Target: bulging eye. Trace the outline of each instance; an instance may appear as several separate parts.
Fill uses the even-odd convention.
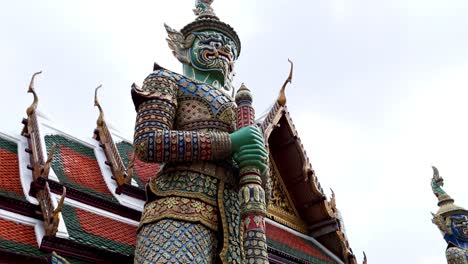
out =
[[[212,41],[208,44],[211,46],[217,48],[221,47],[222,45],[220,42]]]

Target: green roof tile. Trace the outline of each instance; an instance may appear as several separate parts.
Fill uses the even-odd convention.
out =
[[[66,147],[95,161],[97,166],[97,160],[93,149],[60,135],[46,135],[45,138],[46,147],[48,152],[50,151],[54,143],[58,145],[51,166],[59,179],[61,183],[70,185],[72,187],[80,191],[109,200],[113,202],[118,203],[118,201],[109,193],[111,192],[105,193],[96,191],[85,186],[78,184],[70,179],[64,169],[64,165],[61,156],[61,147]],[[102,173],[99,171],[98,175],[92,175],[92,177],[98,177],[103,178]]]
[[[4,250],[20,254],[34,256],[46,256],[47,254],[41,251],[36,247],[20,243],[7,240],[0,238],[0,248]]]
[[[7,150],[16,154],[17,154],[17,144],[8,140],[4,139],[0,137],[0,148],[3,149]]]
[[[77,216],[74,208],[68,205],[64,205],[62,209],[62,213],[64,217],[68,232],[70,236],[69,239],[83,244],[107,250],[114,252],[118,252],[127,255],[131,255],[134,253],[135,247],[105,238],[92,234],[88,233],[82,229],[81,225]]]

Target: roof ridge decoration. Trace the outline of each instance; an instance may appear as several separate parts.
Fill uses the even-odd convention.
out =
[[[62,185],[62,193],[59,202],[55,208],[51,196],[51,191],[47,180],[44,187],[36,192],[36,197],[38,200],[40,205],[44,220],[44,224],[45,230],[47,236],[55,236],[58,230],[59,220],[60,222],[59,214],[62,209],[66,195],[66,187]],[[50,171],[51,165],[57,146],[54,142],[51,150],[48,154],[48,158],[41,171],[42,175],[40,176],[47,179]]]
[[[32,158],[33,172],[33,178],[38,177],[41,173],[42,167],[44,163],[44,159],[42,149],[40,142],[40,138],[39,129],[36,112],[39,100],[34,88],[34,81],[36,76],[42,73],[42,70],[33,74],[28,88],[28,93],[32,93],[34,98],[32,104],[28,107],[26,111],[27,115],[27,119],[23,119],[22,123],[25,124],[21,134],[30,140],[29,148],[25,151],[32,155],[31,160]],[[34,165],[37,164],[37,166]]]
[[[97,94],[102,85],[95,88],[94,104],[99,110],[99,116],[97,120],[97,128],[95,129],[93,138],[97,140],[101,143],[101,146],[104,150],[107,160],[106,164],[111,167],[111,169],[118,186],[116,192],[118,194],[122,193],[122,189],[126,184],[130,184],[133,174],[132,170],[134,166],[135,159],[133,158],[128,165],[128,167],[126,168],[121,158],[108,127],[104,119],[104,113],[102,107],[99,102]]]
[[[280,91],[279,97],[278,97],[277,101],[280,106],[285,106],[286,102],[286,98],[285,91],[287,84],[292,82],[293,72],[293,63],[288,57],[288,61],[290,64],[290,70],[289,74],[287,78],[284,82],[282,87]]]
[[[281,110],[285,111],[286,105],[286,96],[285,92],[288,82],[289,84],[292,82],[293,72],[293,63],[289,58],[288,61],[290,64],[290,71],[288,76],[281,87],[279,95],[277,99],[270,110],[267,113],[265,118],[261,124],[260,127],[264,134],[264,137],[267,138],[274,128],[275,124],[278,120],[275,120],[275,117],[277,117],[277,113],[281,111]]]
[[[41,209],[44,219],[44,224],[46,236],[54,236],[57,232],[60,219],[59,213],[61,212],[64,202],[66,194],[66,187],[63,187],[63,192],[59,201],[56,208],[54,207],[51,196],[50,188],[48,182],[46,182],[43,190],[37,191],[36,196],[39,201]]]
[[[55,236],[58,230],[59,218],[59,214],[62,208],[66,194],[66,189],[64,186],[59,203],[55,208],[48,183],[42,186],[39,182],[42,179],[47,179],[49,175],[51,163],[56,149],[56,145],[54,145],[49,153],[46,162],[44,159],[41,144],[36,112],[39,100],[34,88],[34,81],[36,76],[42,73],[42,70],[33,74],[28,89],[28,93],[32,93],[34,98],[32,104],[28,107],[26,111],[28,118],[23,120],[24,127],[21,134],[27,138],[28,138],[28,148],[24,150],[32,155],[30,158],[31,164],[27,167],[32,170],[33,181],[31,184],[31,190],[39,202],[44,220],[45,231],[47,236]]]
[[[42,71],[41,71],[34,73],[31,79],[30,84],[28,89],[28,93],[32,93],[34,98],[33,103],[27,108],[26,112],[28,115],[28,116],[35,112],[37,108],[38,102],[38,97],[34,89],[34,80],[36,76],[42,73]]]
[[[355,256],[351,248],[346,234],[344,228],[344,221],[337,206],[336,197],[335,193],[331,187],[330,189],[331,193],[331,197],[329,201],[327,199],[325,202],[325,206],[328,213],[332,219],[335,223],[337,228],[335,231],[340,238],[340,241],[342,245],[342,255],[345,256],[348,261],[347,263],[357,263]],[[367,259],[364,252],[364,263],[367,263]]]
[[[332,214],[330,215],[335,215],[336,218],[337,209],[336,204],[336,196],[332,188],[330,188],[332,194],[329,202],[330,208],[332,212]]]

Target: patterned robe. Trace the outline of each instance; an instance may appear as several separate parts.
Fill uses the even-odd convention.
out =
[[[231,97],[211,86],[161,68],[155,71],[146,78],[142,88],[133,88],[132,95],[137,112],[134,140],[135,153],[143,161],[149,162],[166,163],[161,171],[147,186],[147,202],[144,209],[138,232],[135,256],[135,263],[242,263],[239,223],[239,206],[237,192],[238,178],[238,169],[230,156],[230,143],[229,134],[235,130],[235,106]]]

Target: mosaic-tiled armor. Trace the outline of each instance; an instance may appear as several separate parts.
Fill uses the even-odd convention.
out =
[[[211,1],[197,1],[195,12],[198,16],[196,20],[185,27],[180,32],[166,26],[169,35],[168,42],[175,56],[184,64],[184,76],[157,66],[145,80],[142,87],[133,86],[132,96],[137,112],[134,140],[135,153],[142,161],[164,163],[163,169],[147,184],[147,202],[144,208],[138,232],[134,263],[243,263],[242,251],[238,192],[239,176],[238,164],[256,165],[263,168],[268,164],[266,152],[263,145],[263,139],[258,129],[250,127],[236,131],[236,107],[232,97],[232,80],[234,63],[240,51],[240,41],[234,30],[215,16],[210,5]]]
[[[235,166],[226,159],[230,157],[229,134],[234,131],[235,119],[235,106],[230,97],[213,87],[162,69],[154,72],[147,77],[142,88],[133,90],[138,113],[135,135],[135,152],[145,161],[162,162],[166,163],[160,174],[150,182],[147,188],[148,200],[141,220],[137,253],[137,257],[153,253],[157,260],[161,259],[168,260],[174,258],[178,261],[189,263],[206,263],[207,259],[212,259],[218,245],[217,231],[224,226],[226,236],[230,231],[231,241],[218,241],[224,243],[232,242],[233,258],[240,257],[238,201],[236,189],[238,174]],[[160,252],[150,247],[146,247],[145,240],[152,239],[155,235],[162,244],[157,246],[168,251]],[[137,258],[138,263],[144,261]]]
[[[433,167],[434,173],[431,183],[432,188],[434,193],[439,200],[438,205],[440,207],[437,213],[433,215],[433,223],[436,224],[439,229],[442,233],[447,243],[446,255],[448,264],[468,264],[468,210],[454,204],[454,200],[441,188],[443,185],[443,180],[439,175],[437,168]]]

